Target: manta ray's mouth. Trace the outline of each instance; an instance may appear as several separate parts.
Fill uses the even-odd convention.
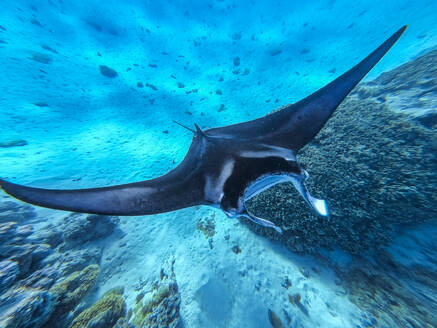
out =
[[[242,198],[244,203],[248,201],[257,195],[269,189],[277,184],[287,182],[292,182],[296,189],[301,195],[316,214],[323,217],[328,217],[329,213],[326,201],[325,200],[316,198],[311,195],[305,185],[305,181],[309,178],[309,174],[302,168],[302,174],[287,173],[271,174],[265,175],[256,180],[247,187]]]
[[[262,176],[250,184],[246,189],[243,196],[244,211],[238,215],[248,218],[252,221],[263,226],[273,228],[280,233],[282,233],[281,228],[277,226],[271,221],[257,217],[247,209],[246,202],[253,198],[257,195],[271,188],[275,185],[280,183],[289,182],[293,183],[294,186],[314,212],[319,216],[324,217],[329,217],[329,213],[327,204],[325,200],[316,198],[311,195],[305,185],[305,181],[308,179],[309,175],[305,170],[302,170],[302,174],[298,175],[299,174],[288,173],[270,174]]]
[[[244,202],[248,201],[257,195],[269,189],[275,185],[281,183],[285,182],[289,182],[292,174],[283,172],[284,173],[271,174],[267,174],[260,177],[254,181],[248,186],[244,192],[243,198]]]

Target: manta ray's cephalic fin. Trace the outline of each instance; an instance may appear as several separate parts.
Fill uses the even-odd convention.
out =
[[[194,123],[196,129],[196,133],[200,136],[206,136],[204,131],[195,123],[195,125]]]
[[[192,129],[186,126],[185,125],[174,120],[173,121],[173,122],[190,131],[194,133],[195,134],[196,132]]]

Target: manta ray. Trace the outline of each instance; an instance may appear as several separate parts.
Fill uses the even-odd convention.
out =
[[[196,124],[190,147],[182,162],[166,174],[153,179],[133,183],[97,188],[68,190],[46,189],[20,185],[0,179],[0,186],[8,194],[22,201],[49,208],[77,212],[106,215],[129,216],[149,215],[167,212],[198,205],[208,205],[222,209],[228,217],[245,217],[261,225],[281,231],[273,222],[257,217],[246,208],[245,203],[261,192],[279,183],[291,182],[316,214],[322,217],[328,217],[329,213],[326,201],[312,196],[304,184],[310,175],[298,164],[297,152],[315,137],[343,100],[388,51],[403,33],[407,26],[403,26],[358,64],[328,84],[309,96],[293,104],[286,105],[263,117],[245,122],[202,131]]]

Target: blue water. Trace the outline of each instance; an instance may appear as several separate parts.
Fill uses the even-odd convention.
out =
[[[192,134],[174,123],[173,119],[190,127],[195,123],[205,129],[244,121],[262,116],[281,106],[300,100],[352,67],[404,24],[410,25],[404,35],[363,81],[369,81],[437,47],[436,1],[350,1],[338,0],[316,1],[116,1],[51,1],[2,1],[0,13],[0,90],[0,177],[12,182],[46,188],[70,189],[106,186],[149,179],[169,171],[181,161],[191,142]],[[406,327],[408,321],[389,319],[355,301],[339,275],[353,260],[346,250],[318,250],[319,255],[296,254],[280,243],[258,235],[236,220],[230,221],[221,211],[203,207],[196,207],[160,215],[114,219],[114,228],[100,236],[101,225],[91,232],[78,225],[79,245],[65,241],[33,256],[33,266],[15,275],[0,265],[0,327],[68,327],[77,316],[111,288],[124,286],[125,310],[135,309],[137,294],[150,292],[154,281],[159,280],[161,267],[170,272],[168,261],[175,260],[174,271],[180,298],[180,311],[174,324],[183,327],[281,327],[268,314],[268,308],[275,312],[284,327]],[[47,231],[71,231],[69,213],[25,205],[2,192],[0,196],[0,224],[16,220],[20,226],[32,224],[33,234],[23,237],[5,234],[0,253],[12,248],[11,239],[19,245],[42,244],[48,241],[41,237]],[[423,265],[435,273],[437,246],[433,240],[436,216],[428,222],[414,227],[406,234],[400,231],[388,249],[404,266]],[[74,268],[80,271],[88,264],[99,263],[100,274],[83,296],[62,309],[60,300],[41,301],[35,293],[55,294],[51,288],[69,277],[58,268],[69,248],[74,256],[85,260]],[[35,286],[26,281],[24,289],[14,289],[36,270],[46,270],[57,267],[49,284]],[[436,309],[436,287],[431,278],[429,289],[420,289],[425,311]],[[213,242],[198,229],[198,220],[212,217],[215,224]],[[437,318],[431,314],[416,317],[410,327],[437,326]],[[103,64],[118,72],[116,77],[104,76],[98,68]],[[116,320],[102,321],[98,327],[113,327]],[[301,294],[302,300],[293,304],[288,296]],[[435,101],[423,105],[427,111],[436,110]],[[89,248],[100,254],[88,261]],[[285,289],[284,277],[288,277],[293,285]],[[241,248],[241,253],[230,251],[235,244]]]

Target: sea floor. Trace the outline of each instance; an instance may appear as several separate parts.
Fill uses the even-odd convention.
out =
[[[130,0],[105,2],[41,1],[6,1],[0,12],[0,89],[0,175],[9,181],[47,188],[82,188],[112,185],[148,179],[167,172],[183,158],[192,138],[191,133],[171,121],[176,120],[189,126],[195,123],[206,128],[252,119],[308,95],[354,65],[401,26],[409,24],[407,32],[369,75],[367,81],[414,58],[437,45],[437,25],[433,23],[437,4],[433,1],[324,1],[290,4],[286,1],[269,2],[196,1],[185,3],[177,0],[166,3]],[[93,285],[71,309],[76,315],[114,287],[123,286],[126,311],[137,307],[139,294],[149,292],[165,268],[177,283],[180,300],[178,327],[431,327],[436,325],[437,302],[434,276],[437,269],[436,219],[399,232],[394,242],[383,250],[359,259],[340,249],[320,249],[317,254],[296,254],[283,245],[255,234],[238,220],[228,219],[221,211],[206,207],[196,207],[170,213],[144,217],[120,217],[112,232],[78,245],[65,241],[46,254],[58,254],[56,259],[37,263],[42,269],[62,264],[69,247],[85,257],[88,249],[99,250],[93,261],[99,264],[100,272]],[[32,224],[34,232],[26,239],[47,241],[40,236],[53,229],[69,231],[69,223],[77,219],[64,212],[39,208],[31,209],[10,203],[11,199],[3,193],[0,197],[0,223],[18,220],[19,225]],[[15,327],[51,326],[56,307],[55,301],[44,314]],[[21,310],[0,304],[0,327],[10,327],[8,316]],[[59,282],[69,274],[60,270],[51,283]],[[14,279],[23,281],[28,278],[22,275]]]

